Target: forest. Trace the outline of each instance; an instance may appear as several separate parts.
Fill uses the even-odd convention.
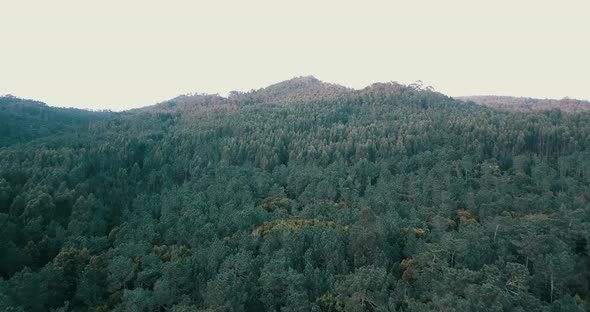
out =
[[[544,111],[556,108],[565,112],[586,112],[590,111],[590,101],[586,101],[568,98],[567,97],[559,100],[549,99],[542,99],[502,96],[466,96],[457,98],[464,101],[472,101],[478,104],[498,109],[518,111]]]
[[[249,92],[233,92],[228,96],[191,94],[139,109],[121,112],[98,112],[50,107],[42,103],[13,97],[0,97],[0,311],[330,311],[590,311],[590,112],[572,112],[555,107],[545,110],[511,111],[458,100],[419,85],[377,83],[359,91],[320,81],[312,77],[301,77]]]

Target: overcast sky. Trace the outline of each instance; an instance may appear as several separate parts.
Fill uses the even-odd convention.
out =
[[[322,80],[360,89],[373,82],[396,81],[407,84],[419,80],[441,92],[454,96],[489,94],[557,98],[566,97],[590,99],[590,1],[586,0],[506,0],[484,1],[469,0],[399,1],[251,1],[110,1],[10,1],[0,0],[0,93],[35,99],[57,106],[120,110],[148,105],[185,93],[198,92],[226,94],[230,90],[245,91],[302,75],[313,75]]]

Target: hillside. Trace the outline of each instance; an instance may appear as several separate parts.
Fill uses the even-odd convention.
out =
[[[14,121],[9,143],[0,147],[0,311],[282,311],[588,311],[590,295],[590,113],[510,112],[464,102],[427,89],[393,83],[376,83],[360,91],[322,82],[312,77],[300,77],[247,93],[233,93],[226,97],[202,94],[186,95],[145,108],[100,117],[90,112],[54,108],[15,100],[1,118]],[[44,112],[43,116],[70,116],[68,120],[23,113],[29,105]]]
[[[51,137],[55,137],[61,134],[78,131],[88,126],[92,122],[107,118],[111,115],[109,112],[93,112],[77,109],[70,109],[49,107],[44,103],[36,101],[22,99],[11,96],[0,96],[0,147],[18,143],[25,143],[37,139]]]
[[[498,96],[466,96],[464,97],[457,97],[457,99],[465,101],[471,101],[477,104],[493,108],[512,111],[545,111],[557,109],[567,112],[586,112],[590,111],[590,102],[581,100],[566,98],[560,100],[550,99],[539,99],[520,97]]]

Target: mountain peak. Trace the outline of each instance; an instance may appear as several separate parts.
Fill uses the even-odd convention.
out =
[[[230,94],[230,99],[241,100],[245,100],[254,103],[307,102],[319,100],[335,99],[354,90],[339,85],[323,82],[315,77],[311,76],[301,76],[273,84],[267,87],[245,93],[237,92]]]
[[[301,76],[273,84],[263,89],[263,90],[274,89],[281,89],[285,88],[292,89],[315,87],[323,85],[330,85],[322,81],[313,76],[309,75],[310,76]]]
[[[322,84],[323,82],[312,75],[306,75],[308,76],[303,76],[295,77],[291,79],[285,81],[283,82],[295,83],[314,84]]]

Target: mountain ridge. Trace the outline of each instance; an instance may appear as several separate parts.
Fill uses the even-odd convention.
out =
[[[216,105],[234,106],[240,104],[251,105],[255,104],[304,103],[319,101],[346,100],[362,98],[389,97],[398,95],[404,92],[415,93],[425,92],[447,97],[443,94],[435,91],[430,87],[424,87],[419,83],[407,85],[396,82],[377,82],[360,89],[356,89],[333,83],[325,82],[312,75],[296,77],[269,85],[269,86],[244,92],[240,91],[232,91],[225,97],[218,94],[196,93],[180,95],[169,100],[133,110],[160,111],[169,111],[181,107],[200,105],[204,108]]]
[[[378,82],[372,83],[362,88],[355,89],[334,83],[325,82],[312,75],[296,77],[268,85],[268,86],[248,91],[231,91],[227,97],[216,94],[197,93],[180,95],[169,100],[140,108],[139,110],[161,109],[170,106],[175,107],[177,103],[182,105],[201,104],[208,106],[215,104],[235,105],[239,103],[246,104],[291,103],[330,100],[396,95],[405,92],[427,92],[447,97],[448,95],[435,91],[431,86],[423,86],[421,81],[406,85],[394,81],[388,82]],[[543,111],[557,109],[570,113],[590,111],[590,101],[569,98],[559,99],[542,99],[530,97],[521,97],[486,95],[474,96],[454,96],[453,98],[462,102],[472,102],[478,105],[508,111]]]
[[[147,111],[171,111],[183,106],[199,105],[205,108],[214,106],[223,105],[229,107],[241,104],[251,105],[256,104],[310,102],[314,101],[331,100],[394,95],[404,92],[429,92],[444,96],[449,96],[436,90],[429,86],[424,87],[420,81],[406,85],[394,81],[388,82],[376,82],[358,89],[323,81],[312,75],[294,77],[264,87],[247,91],[230,91],[227,96],[199,92],[183,94],[161,102],[127,110],[120,112]],[[508,111],[543,111],[557,109],[570,113],[590,111],[590,101],[569,98],[557,99],[544,99],[529,97],[524,97],[489,95],[473,95],[469,96],[455,96],[451,98],[464,102],[472,102],[478,105]],[[49,106],[41,101],[24,99],[10,95],[0,96],[5,101],[9,99],[16,100],[23,100],[54,108],[93,112],[107,112],[92,110]]]

